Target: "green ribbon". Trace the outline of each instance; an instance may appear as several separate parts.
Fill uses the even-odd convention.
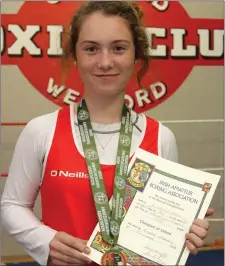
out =
[[[120,227],[122,221],[124,200],[125,196],[125,189],[128,167],[132,137],[133,124],[132,126],[131,112],[124,102],[122,111],[121,125],[118,148],[116,160],[116,167],[114,181],[114,187],[112,205],[112,211],[110,208],[102,173],[92,127],[90,119],[90,115],[85,101],[83,98],[78,105],[78,111],[77,113],[78,123],[82,144],[90,181],[98,219],[103,241],[111,245],[116,245],[118,240]]]

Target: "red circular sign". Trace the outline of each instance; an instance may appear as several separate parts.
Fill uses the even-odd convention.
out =
[[[200,55],[198,50],[199,42],[199,38],[197,32],[198,27],[204,26],[211,30],[213,23],[209,21],[203,21],[190,18],[180,3],[176,2],[168,2],[168,6],[165,11],[160,11],[151,2],[137,2],[144,11],[144,24],[147,29],[152,28],[161,29],[161,33],[163,37],[154,38],[153,49],[164,49],[166,52],[166,56],[157,57],[153,55],[149,71],[143,80],[144,86],[148,93],[145,95],[138,85],[136,79],[132,78],[126,89],[127,98],[128,102],[133,109],[138,112],[142,112],[147,111],[161,103],[170,97],[182,84],[188,76],[194,65],[215,64],[223,65],[223,59],[212,58],[211,62]],[[38,32],[27,40],[27,49],[22,49],[22,55],[14,55],[11,49],[4,49],[2,52],[2,64],[16,64],[27,79],[41,94],[58,105],[62,106],[70,101],[78,102],[81,98],[83,93],[83,85],[75,65],[63,87],[61,82],[62,78],[62,71],[60,55],[49,55],[48,52],[53,37],[50,33],[50,27],[69,25],[71,18],[82,2],[60,2],[56,4],[51,4],[46,1],[41,2],[31,2],[25,1],[16,15],[3,15],[2,22],[5,34],[5,47],[10,48],[18,38],[14,32],[22,31],[31,36],[31,26],[35,26]],[[179,50],[178,46],[180,41],[186,46],[190,44],[196,46],[196,57],[182,57],[178,55],[174,57],[171,54],[172,50]],[[223,20],[219,20],[214,23],[215,27],[219,28],[223,28]],[[186,29],[185,35],[180,35],[178,29]],[[19,25],[20,29],[12,29],[10,25]],[[32,55],[33,50],[37,52],[37,48],[41,53]],[[176,35],[173,31],[177,31]]]

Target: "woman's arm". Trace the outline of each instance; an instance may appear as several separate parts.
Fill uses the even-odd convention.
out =
[[[31,257],[32,256],[40,265],[46,265],[49,254],[49,244],[55,235],[56,231],[46,226],[37,218],[33,212],[34,204],[39,191],[42,173],[42,163],[44,152],[45,139],[43,137],[43,125],[39,123],[41,118],[37,118],[29,122],[22,132],[17,142],[11,163],[8,176],[1,200],[1,216],[3,228],[21,244]],[[44,129],[46,133],[46,127]]]

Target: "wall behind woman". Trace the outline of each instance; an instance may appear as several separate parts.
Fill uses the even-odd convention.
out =
[[[169,2],[163,6],[140,2],[144,7],[146,27],[155,27],[155,34],[165,34],[165,38],[155,38],[153,57],[158,56],[157,64],[153,63],[148,82],[150,93],[145,96],[133,85],[128,89],[129,103],[139,112],[144,112],[148,115],[162,122],[174,132],[177,140],[180,163],[217,174],[222,176],[221,180],[211,205],[217,211],[212,219],[211,226],[207,242],[212,242],[219,238],[223,238],[223,187],[224,163],[223,156],[223,86],[223,32],[223,2]],[[51,4],[47,2],[27,2],[9,1],[1,3],[2,22],[1,39],[2,62],[1,71],[1,115],[2,121],[1,134],[2,138],[1,145],[2,154],[0,164],[2,176],[0,180],[0,190],[3,190],[15,144],[24,126],[14,124],[28,121],[35,117],[55,110],[66,104],[79,99],[79,81],[70,81],[67,88],[60,87],[57,83],[58,70],[55,66],[60,52],[60,43],[57,37],[61,29],[54,25],[64,25],[72,13],[76,9],[77,3],[63,3]],[[26,253],[13,239],[3,232],[2,237],[2,255],[22,255]],[[40,199],[38,198],[35,208],[36,214],[41,217]],[[168,46],[168,53],[158,46],[159,43]],[[23,34],[26,25],[30,25],[30,33]],[[209,35],[213,40],[211,45],[209,45],[208,30],[212,31]],[[21,44],[25,46],[24,55],[20,54],[22,48]],[[186,32],[187,36],[183,39],[182,35]],[[182,48],[182,39],[186,48]],[[209,47],[215,51],[207,51]],[[3,123],[11,123],[10,127]],[[32,14],[33,10],[40,11]],[[156,87],[157,80],[161,81]]]

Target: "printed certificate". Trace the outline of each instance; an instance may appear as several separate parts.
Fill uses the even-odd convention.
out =
[[[111,260],[112,265],[185,265],[189,252],[185,245],[185,235],[188,231],[193,221],[197,218],[203,219],[209,206],[221,176],[208,173],[185,166],[169,161],[140,149],[139,149],[130,162],[128,170],[128,176],[126,182],[126,196],[123,211],[124,217],[120,228],[120,232],[117,246],[123,255],[117,262]],[[98,264],[102,263],[103,254],[112,248],[108,244],[104,243],[101,238],[99,225],[97,225],[88,242],[91,252],[88,257]],[[110,256],[105,258],[109,266],[111,258]]]

